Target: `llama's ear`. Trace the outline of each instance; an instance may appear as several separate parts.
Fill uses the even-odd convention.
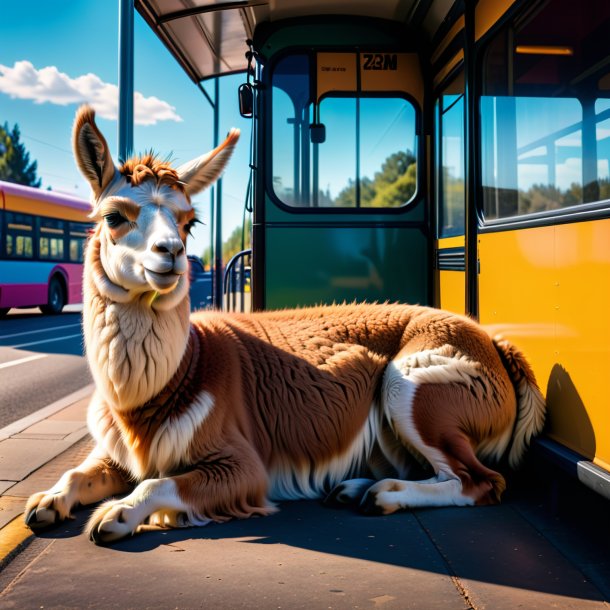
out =
[[[219,178],[226,166],[231,156],[239,137],[240,133],[239,129],[233,128],[229,132],[225,141],[212,151],[181,166],[177,170],[180,181],[184,183],[187,193],[191,196],[201,191],[212,184]]]
[[[95,112],[88,104],[79,108],[76,115],[73,131],[73,149],[77,164],[81,172],[90,184],[96,199],[114,178],[116,171],[106,140],[99,130],[95,123]]]

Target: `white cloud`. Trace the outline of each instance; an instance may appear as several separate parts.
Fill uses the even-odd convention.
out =
[[[0,91],[14,98],[33,100],[36,103],[41,104],[46,102],[64,106],[70,104],[90,103],[101,117],[115,121],[118,116],[118,89],[116,85],[104,82],[96,75],[91,73],[73,78],[60,71],[54,66],[45,67],[38,70],[28,61],[16,61],[14,66],[10,67],[0,64]],[[182,121],[175,108],[166,102],[154,96],[145,97],[139,92],[134,93],[134,122],[140,125],[153,125],[161,121]]]

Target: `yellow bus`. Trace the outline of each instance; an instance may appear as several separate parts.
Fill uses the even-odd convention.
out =
[[[549,405],[547,430],[537,449],[610,498],[610,297],[610,6],[606,0],[447,0],[344,2],[338,0],[202,3],[178,10],[172,2],[134,0],[137,9],[199,87],[206,79],[246,70],[240,94],[244,114],[253,116],[252,174],[253,242],[251,274],[253,307],[259,309],[348,300],[400,300],[429,304],[469,315],[517,344],[530,358]]]

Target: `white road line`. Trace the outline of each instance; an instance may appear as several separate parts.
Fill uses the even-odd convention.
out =
[[[51,332],[57,330],[75,327],[78,326],[82,326],[79,324],[72,324],[68,325],[39,329],[4,335],[0,335],[0,340],[21,336],[26,335],[45,332]]]
[[[81,332],[76,334],[70,335],[49,339],[31,342],[26,343],[17,345],[5,346],[6,347],[11,347],[17,349],[26,347],[34,345],[40,345],[40,344],[65,340],[77,337],[82,337]]]
[[[28,362],[39,359],[44,358],[48,356],[48,354],[36,354],[31,356],[30,356],[0,364],[0,369],[4,369],[7,368]]]

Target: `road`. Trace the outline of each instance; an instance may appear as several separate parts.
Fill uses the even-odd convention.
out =
[[[5,426],[91,383],[91,378],[83,352],[80,312],[73,307],[58,316],[45,316],[34,310],[16,310],[0,321],[0,428]]]

